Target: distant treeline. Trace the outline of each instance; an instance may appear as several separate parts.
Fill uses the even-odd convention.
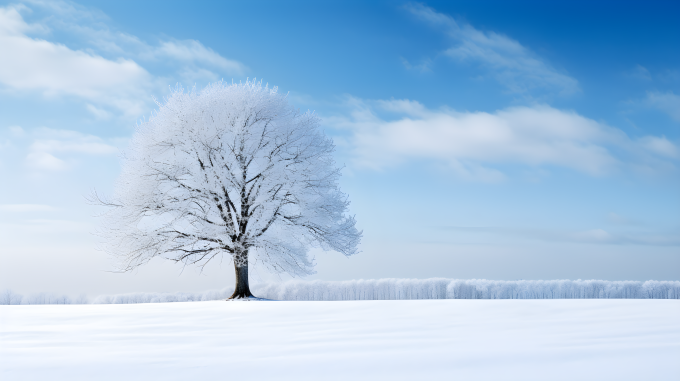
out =
[[[388,300],[411,299],[600,299],[630,298],[635,299],[680,299],[680,281],[614,281],[592,280],[528,280],[506,281],[482,280],[460,280],[439,278],[429,279],[390,279],[339,281],[291,281],[279,284],[265,284],[255,287],[254,293],[263,298],[279,300]]]
[[[250,289],[257,297],[274,300],[305,301],[371,300],[446,299],[643,299],[680,299],[680,281],[614,281],[592,280],[528,280],[506,281],[480,280],[460,280],[440,278],[430,279],[391,279],[336,281],[308,281],[294,280],[281,283],[267,283],[253,284]],[[233,288],[195,293],[132,293],[112,295],[101,295],[89,301],[83,296],[73,299],[66,296],[42,293],[23,296],[8,290],[0,293],[0,304],[123,304],[204,301],[225,299],[232,294]]]

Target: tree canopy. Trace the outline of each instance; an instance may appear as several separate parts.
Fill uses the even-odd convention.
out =
[[[260,263],[274,271],[298,275],[313,274],[313,264],[307,253],[313,247],[336,251],[348,256],[355,254],[361,238],[354,217],[347,215],[348,198],[338,187],[340,172],[333,159],[334,144],[320,130],[318,117],[312,112],[301,113],[289,104],[286,96],[260,82],[249,81],[239,84],[213,83],[201,91],[176,88],[149,120],[140,124],[123,158],[122,172],[116,184],[113,198],[105,204],[111,207],[104,216],[105,249],[118,258],[121,270],[130,270],[156,257],[202,266],[221,255],[229,256],[236,266],[237,290],[244,275],[246,289],[240,297],[250,296],[246,277],[249,261]]]

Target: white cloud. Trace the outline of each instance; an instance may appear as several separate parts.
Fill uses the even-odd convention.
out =
[[[494,78],[511,91],[517,93],[525,93],[535,88],[550,89],[555,89],[562,93],[567,94],[575,92],[579,90],[578,82],[573,78],[556,70],[529,49],[523,46],[517,41],[498,33],[481,31],[468,24],[457,21],[453,18],[420,4],[411,4],[405,8],[414,15],[435,27],[443,29],[456,44],[443,53],[448,56],[457,60],[476,62],[486,69]]]
[[[432,63],[431,59],[425,59],[419,64],[412,64],[407,60],[405,58],[401,57],[402,64],[403,64],[406,69],[410,70],[414,70],[425,73],[426,72],[430,72],[432,71],[431,67]]]
[[[75,154],[96,155],[111,155],[119,152],[118,148],[105,142],[102,138],[96,136],[84,134],[75,131],[42,128],[34,130],[32,136],[34,138],[28,149],[28,153],[26,157],[26,164],[31,168],[39,170],[52,171],[60,171],[68,169],[70,166],[67,161],[54,155],[71,155]]]
[[[31,150],[37,152],[73,152],[91,154],[112,154],[117,152],[116,148],[110,145],[103,143],[99,137],[87,136],[74,141],[56,140],[36,140],[31,146]]]
[[[242,75],[247,70],[243,64],[226,58],[195,40],[175,40],[161,41],[154,45],[146,43],[135,36],[111,30],[108,25],[109,21],[103,13],[85,8],[73,3],[60,1],[49,2],[39,1],[30,1],[30,6],[49,15],[35,22],[28,23],[22,14],[30,15],[31,11],[26,5],[12,5],[0,8],[0,86],[15,91],[37,91],[48,97],[71,96],[84,100],[87,109],[98,119],[109,119],[113,111],[130,116],[138,117],[150,109],[153,93],[164,93],[169,85],[184,81],[189,83],[214,81],[226,75]],[[74,49],[61,43],[47,40],[52,31],[59,31],[63,40],[78,45],[80,49]],[[162,76],[150,73],[142,64],[154,67],[156,71],[163,71]]]
[[[15,137],[19,137],[23,136],[25,132],[24,131],[22,127],[18,126],[11,126],[8,128],[11,135]]]
[[[51,154],[46,152],[32,152],[27,155],[26,162],[29,167],[37,170],[56,171],[60,171],[65,170],[69,167],[66,162],[62,160],[57,158]]]
[[[90,154],[114,154],[118,152],[117,148],[104,142],[102,138],[96,136],[84,134],[76,131],[51,129],[47,128],[41,128],[36,130],[32,133],[37,138],[31,146],[31,150],[35,151],[54,152],[74,152]]]
[[[663,156],[670,158],[678,158],[678,147],[668,140],[665,136],[659,137],[647,136],[639,139],[639,143],[648,150],[657,154]]]
[[[129,100],[139,97],[139,89],[146,87],[151,79],[149,73],[132,60],[125,59],[109,60],[97,55],[70,49],[63,45],[30,37],[25,34],[32,27],[23,20],[16,7],[0,8],[0,25],[5,25],[0,31],[0,49],[3,53],[3,58],[0,62],[0,83],[10,88],[18,90],[37,90],[48,96],[71,95],[115,106],[127,111],[136,102]]]
[[[668,114],[673,120],[680,122],[680,96],[675,94],[672,92],[663,93],[657,92],[649,92],[647,95],[647,103],[652,106]]]
[[[53,14],[59,16],[50,18],[48,22],[56,28],[69,31],[73,37],[82,40],[95,50],[118,56],[122,56],[142,62],[148,62],[161,63],[165,65],[179,67],[179,72],[188,71],[218,71],[211,74],[220,78],[224,75],[244,75],[247,69],[245,65],[235,60],[226,58],[200,42],[193,39],[180,40],[171,38],[166,40],[162,40],[155,44],[150,44],[133,35],[113,30],[108,26],[109,20],[107,16],[98,11],[81,7],[76,4],[59,1],[52,1],[48,2],[31,0],[32,3],[49,10]]]
[[[640,79],[647,81],[651,81],[652,79],[651,74],[648,69],[638,64],[628,73],[627,73],[630,77]]]
[[[127,144],[127,138],[104,138],[76,131],[46,128],[45,127],[25,130],[17,125],[7,129],[4,135],[0,132],[0,154],[4,154],[1,158],[7,158],[9,163],[17,163],[16,158],[24,158],[24,162],[27,168],[39,171],[62,171],[70,169],[75,165],[91,159],[91,156],[110,157],[119,153],[121,147]]]
[[[94,49],[99,51],[130,58],[140,61],[161,61],[165,63],[173,63],[183,66],[184,70],[215,69],[219,70],[220,74],[243,75],[247,69],[245,65],[235,60],[226,58],[200,42],[193,39],[180,40],[176,39],[161,40],[156,44],[150,44],[133,35],[113,30],[109,27],[110,21],[107,16],[100,11],[83,7],[73,3],[56,0],[52,1],[29,0],[31,4],[46,10],[53,16],[45,21],[59,30],[67,31],[74,37],[83,41]]]
[[[556,109],[548,106],[514,107],[493,112],[460,112],[447,109],[429,110],[417,101],[401,100],[365,101],[351,97],[348,101],[351,117],[327,119],[327,123],[337,128],[350,130],[351,144],[357,165],[377,169],[397,165],[403,161],[425,159],[447,164],[463,178],[478,181],[501,181],[505,176],[496,166],[508,164],[519,164],[533,167],[554,166],[568,168],[591,175],[603,175],[623,167],[631,160],[637,165],[654,166],[677,157],[677,146],[664,137],[647,136],[634,141],[621,131],[573,112]],[[387,112],[389,117],[380,117]]]
[[[196,40],[175,40],[161,42],[159,47],[152,51],[152,55],[155,59],[164,58],[171,58],[177,61],[194,64],[204,64],[221,69],[226,73],[242,75],[245,71],[245,66],[239,62],[225,58],[215,52],[211,49],[206,47]]]
[[[46,33],[50,29],[43,25],[37,24],[29,24],[25,22],[19,13],[19,11],[30,11],[27,7],[21,4],[15,4],[17,5],[12,5],[5,8],[0,7],[0,27],[0,35],[21,35],[27,33]]]
[[[103,120],[108,119],[111,117],[111,113],[110,113],[102,108],[99,108],[91,104],[87,104],[86,106],[87,110],[97,118]]]

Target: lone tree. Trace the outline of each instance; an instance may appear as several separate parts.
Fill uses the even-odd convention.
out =
[[[298,275],[312,274],[313,263],[307,256],[310,247],[334,250],[348,256],[356,253],[362,233],[356,230],[354,217],[347,215],[348,199],[338,188],[339,171],[332,158],[334,143],[319,130],[319,120],[312,112],[301,113],[290,106],[285,96],[259,82],[249,81],[243,84],[214,83],[201,91],[176,89],[147,122],[140,124],[123,159],[123,168],[112,199],[101,203],[111,207],[104,215],[105,249],[118,258],[121,271],[129,271],[157,256],[203,267],[214,258],[225,255],[233,259],[237,283],[231,299],[252,297],[248,281],[248,265],[256,261],[275,271]]]

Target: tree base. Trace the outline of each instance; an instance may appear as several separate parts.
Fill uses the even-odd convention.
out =
[[[255,297],[250,293],[249,289],[247,292],[240,292],[240,293],[235,291],[227,300],[240,299],[247,299],[251,298],[260,299]]]
[[[249,297],[247,298],[241,298],[227,299],[224,301],[231,302],[240,302],[259,301],[272,301],[271,299],[267,299],[255,297]]]

